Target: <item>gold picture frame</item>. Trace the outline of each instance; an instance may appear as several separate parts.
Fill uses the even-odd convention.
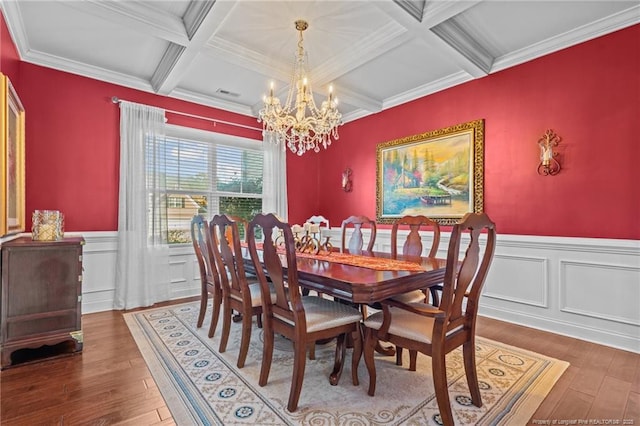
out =
[[[377,145],[376,162],[376,214],[378,223],[392,223],[399,218],[406,215],[423,215],[428,217],[442,225],[454,225],[468,212],[482,212],[484,208],[483,197],[484,169],[484,120],[481,119],[382,143]]]
[[[3,184],[0,190],[0,236],[18,233],[25,231],[25,179],[24,175],[25,167],[25,109],[8,77],[0,72],[0,147]]]

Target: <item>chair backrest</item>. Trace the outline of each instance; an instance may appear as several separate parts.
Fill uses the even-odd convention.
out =
[[[341,252],[343,252],[347,249],[352,253],[356,253],[363,250],[364,244],[362,229],[363,226],[370,229],[370,237],[367,246],[366,251],[372,251],[375,243],[376,235],[376,225],[375,221],[365,216],[356,216],[354,215],[342,221],[341,240]],[[349,227],[353,227],[353,231],[347,244],[346,240],[346,232]]]
[[[281,221],[273,213],[256,215],[249,224],[248,235],[248,244],[250,255],[253,261],[261,287],[263,309],[266,316],[274,315],[306,328],[305,316],[299,287],[294,238],[290,225]],[[270,299],[269,284],[267,274],[276,292],[276,301],[273,305]],[[260,232],[262,230],[263,240],[261,253],[259,253],[255,236]],[[276,247],[274,243],[274,235],[280,235],[281,232],[283,242]],[[278,252],[278,248],[284,248],[284,266]]]
[[[402,254],[406,256],[421,256],[423,249],[422,239],[420,233],[421,230],[428,231],[433,233],[433,240],[427,257],[435,257],[438,249],[440,238],[440,229],[439,224],[423,215],[412,216],[408,215],[399,219],[393,223],[391,233],[391,254],[393,258],[397,258],[398,240],[398,231],[400,226],[409,226],[409,233],[403,245]]]
[[[319,224],[322,229],[322,225],[326,225],[324,227],[328,229],[330,228],[329,220],[324,217],[325,216],[319,215],[314,215],[309,218],[306,222],[310,223]]]
[[[453,227],[448,248],[446,268],[442,296],[439,309],[446,313],[445,323],[442,331],[446,333],[463,325],[468,329],[473,330],[478,309],[478,303],[488,270],[493,258],[495,248],[496,232],[495,225],[485,213],[467,213],[461,221]],[[465,240],[466,248],[464,257],[460,260],[460,248],[464,233],[469,235],[469,240]],[[480,235],[486,232],[486,243],[481,248]]]
[[[192,242],[199,267],[201,279],[204,285],[208,283],[212,284],[218,281],[217,269],[214,260],[211,244],[209,244],[209,226],[203,215],[196,215],[192,218],[190,230]]]
[[[314,215],[309,218],[306,222],[307,223],[317,224],[319,227],[319,231],[317,237],[320,239],[324,239],[322,238],[330,236],[330,227],[329,220],[324,217],[325,216],[319,215]]]
[[[234,290],[241,292],[248,291],[248,286],[244,267],[237,223],[225,215],[215,215],[209,225],[212,244],[212,250],[217,267],[220,272],[220,281],[224,292]]]
[[[248,220],[244,218],[237,216],[230,215],[226,215],[229,219],[237,224],[238,228],[238,234],[241,238],[239,239],[243,242],[247,243],[247,234]],[[227,233],[228,241],[232,243],[231,234],[231,227],[227,227]]]

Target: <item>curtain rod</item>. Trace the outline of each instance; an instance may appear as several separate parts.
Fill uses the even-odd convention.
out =
[[[198,115],[162,108],[167,112],[180,115],[199,119],[213,122],[214,124],[217,123],[239,127],[251,130],[262,131],[263,129],[241,124],[215,119],[208,117]],[[115,104],[119,104],[122,100],[115,96],[110,99]]]

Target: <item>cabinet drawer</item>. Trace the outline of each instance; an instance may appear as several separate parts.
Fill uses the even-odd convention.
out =
[[[69,331],[75,331],[80,329],[78,314],[74,309],[69,311],[60,311],[37,316],[30,316],[23,318],[18,317],[10,319],[7,323],[6,333],[7,331],[6,341],[8,342],[26,337],[42,335],[49,333]]]

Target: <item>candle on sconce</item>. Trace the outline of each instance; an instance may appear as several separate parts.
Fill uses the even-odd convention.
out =
[[[561,138],[550,129],[545,132],[545,134],[537,141],[540,148],[540,162],[537,169],[538,174],[543,175],[555,175],[559,172],[561,168],[560,164],[556,158],[556,153],[554,153],[554,149],[560,142]]]

